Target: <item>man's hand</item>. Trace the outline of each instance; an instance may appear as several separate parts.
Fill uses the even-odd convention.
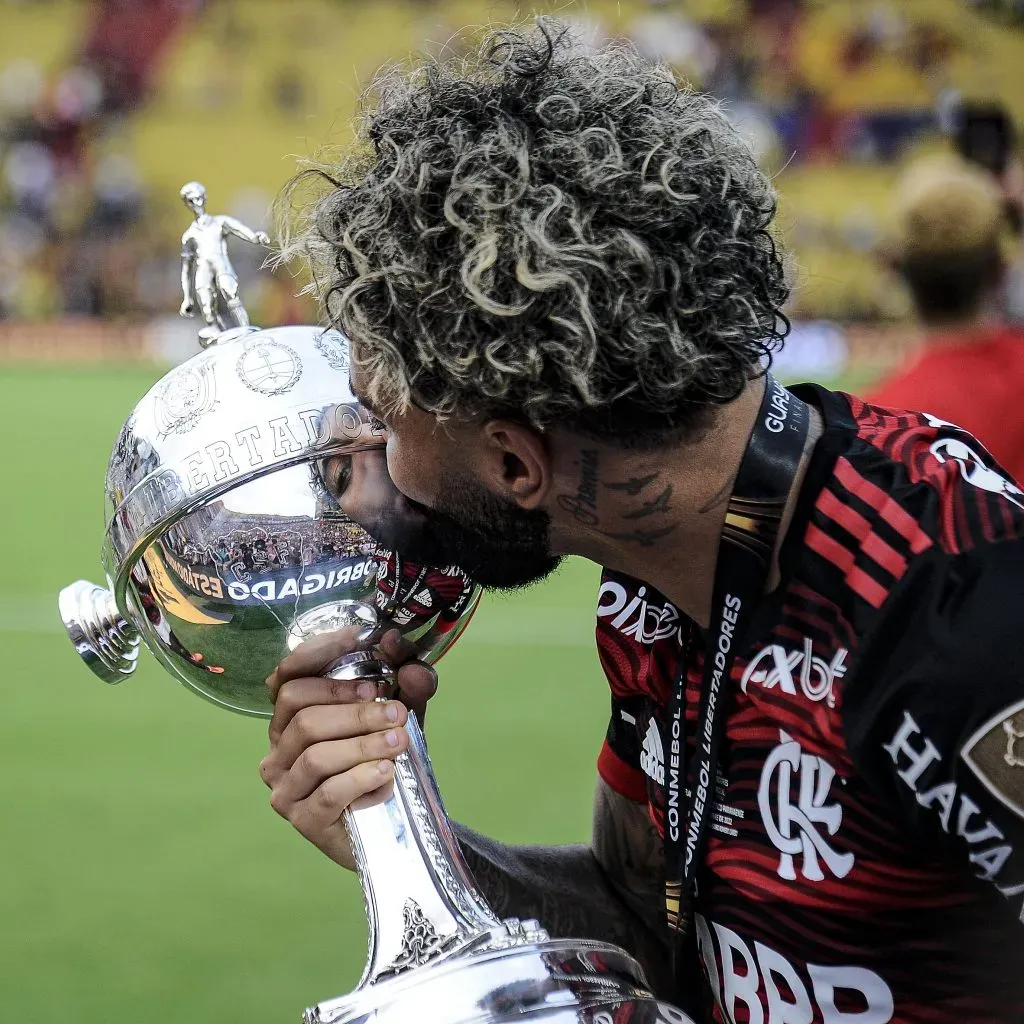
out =
[[[341,814],[358,798],[383,790],[391,784],[394,759],[409,746],[405,727],[409,707],[422,717],[426,703],[436,689],[436,673],[414,657],[414,647],[393,629],[382,636],[377,650],[396,672],[399,701],[376,702],[377,685],[373,681],[349,682],[329,679],[319,675],[336,659],[360,647],[354,629],[313,637],[285,658],[266,681],[275,705],[269,728],[270,752],[260,765],[261,777],[271,790],[271,806],[332,860],[352,870],[356,866]]]
[[[261,231],[256,231],[256,243],[267,247],[270,243],[270,239],[268,233]]]
[[[187,298],[182,301],[179,311],[180,315],[184,317],[192,317],[194,312],[194,307],[193,302]]]

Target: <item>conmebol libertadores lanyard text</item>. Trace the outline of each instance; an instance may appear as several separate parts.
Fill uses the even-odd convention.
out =
[[[694,759],[689,771],[684,763],[687,662],[688,651],[684,650],[668,712],[663,747],[666,752],[665,797],[666,912],[669,926],[682,941],[691,931],[695,876],[704,855],[716,797],[717,768],[727,712],[728,688],[738,643],[742,641],[753,610],[764,591],[781,519],[806,441],[809,425],[809,408],[767,374],[765,394],[728,503],[716,567],[711,616],[703,670]],[[687,773],[692,786],[688,801],[684,798]]]

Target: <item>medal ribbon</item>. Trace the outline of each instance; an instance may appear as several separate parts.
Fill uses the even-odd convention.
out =
[[[665,909],[670,930],[677,934],[676,951],[692,931],[696,875],[703,858],[717,798],[718,769],[729,697],[729,682],[738,647],[743,640],[754,609],[763,594],[783,513],[802,457],[810,422],[808,407],[767,374],[764,397],[728,503],[717,560],[712,601],[712,615],[707,638],[693,764],[685,766],[685,720],[688,650],[683,650],[662,739],[665,753],[665,848],[666,866]],[[687,775],[690,781],[690,796],[684,800]]]

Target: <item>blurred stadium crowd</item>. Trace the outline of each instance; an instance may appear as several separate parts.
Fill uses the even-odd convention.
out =
[[[176,308],[178,240],[188,221],[176,198],[180,183],[199,176],[209,188],[211,211],[231,213],[254,227],[267,226],[271,197],[295,167],[288,154],[312,153],[322,141],[344,145],[359,81],[396,53],[457,47],[460,27],[528,14],[514,3],[482,5],[464,0],[67,0],[0,0],[6,27],[0,42],[0,320],[43,321],[59,316],[138,321],[169,314]],[[1024,120],[1023,0],[632,0],[594,2],[558,9],[577,24],[584,45],[621,35],[724,100],[767,166],[776,171],[783,198],[778,224],[794,260],[794,319],[901,321],[911,314],[910,298],[879,257],[892,226],[892,198],[901,168],[923,155],[948,148],[963,101],[999,97],[1011,123]],[[235,259],[253,321],[269,324],[312,317],[291,278],[257,274],[261,253],[239,245]],[[1024,315],[1024,298],[1007,292],[1007,313]]]

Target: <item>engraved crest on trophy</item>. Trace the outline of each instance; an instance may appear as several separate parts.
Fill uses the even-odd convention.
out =
[[[377,680],[382,695],[390,690],[389,671],[373,647],[382,625],[397,625],[429,662],[442,657],[468,625],[481,591],[459,568],[415,565],[378,548],[363,527],[346,516],[324,486],[317,467],[328,457],[383,460],[385,437],[348,388],[348,340],[337,331],[303,325],[261,329],[250,327],[223,244],[227,233],[266,245],[267,235],[205,211],[205,191],[193,181],[180,192],[196,218],[183,239],[183,316],[201,308],[203,351],[170,372],[136,403],[114,445],[106,476],[107,522],[102,549],[106,587],[80,580],[60,592],[60,614],[77,651],[97,676],[113,684],[131,676],[144,647],[183,685],[220,707],[268,718],[272,708],[263,681],[280,659],[311,635],[344,627],[359,629],[360,645],[327,672],[334,678]],[[408,717],[409,749],[397,758],[390,794],[358,801],[345,813],[369,920],[369,957],[362,979],[351,994],[319,1003],[305,1012],[306,1024],[502,1024],[525,1017],[546,1024],[687,1024],[685,1015],[654,998],[634,957],[612,945],[584,939],[550,939],[537,921],[499,920],[477,889],[446,814],[415,715]]]
[[[316,341],[315,346],[324,357],[332,368],[345,373],[349,372],[349,361],[347,345],[341,343],[329,334],[325,333]]]
[[[186,365],[165,377],[155,403],[155,414],[159,421],[160,435],[164,437],[172,433],[183,433],[192,429],[206,413],[212,409],[216,402],[216,390],[214,378],[208,363],[197,361],[196,365]]]
[[[298,382],[302,371],[302,363],[295,350],[279,342],[262,340],[254,338],[248,341],[236,364],[236,371],[244,386],[263,395],[272,396],[286,393]]]

